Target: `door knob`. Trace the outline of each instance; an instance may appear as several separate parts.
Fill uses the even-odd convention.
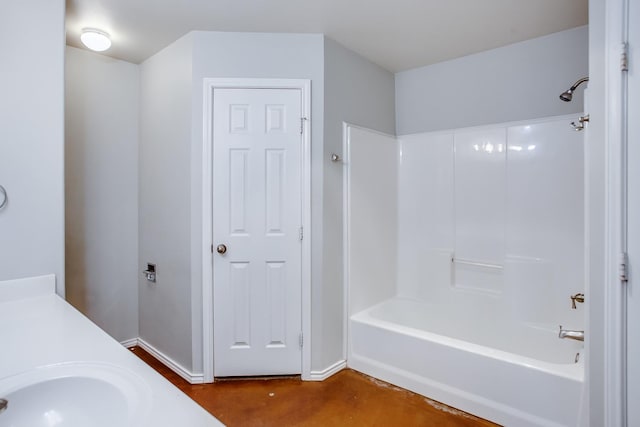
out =
[[[219,244],[216,249],[216,251],[220,254],[225,254],[227,252],[227,248],[226,245],[222,244]]]

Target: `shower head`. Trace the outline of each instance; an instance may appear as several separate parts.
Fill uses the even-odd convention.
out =
[[[564,92],[559,96],[560,100],[567,102],[569,102],[573,99],[572,98],[573,91],[569,89],[570,90],[568,90]]]
[[[564,92],[559,96],[560,100],[564,101],[565,102],[570,102],[572,99],[573,91],[581,84],[588,81],[589,79],[588,77],[584,77],[575,82],[569,89]]]

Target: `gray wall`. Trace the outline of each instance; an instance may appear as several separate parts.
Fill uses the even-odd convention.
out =
[[[396,74],[396,115],[398,135],[543,117],[581,112],[583,108],[582,86],[570,104],[559,100],[558,96],[579,78],[586,76],[588,72],[588,30],[585,26],[432,65],[402,72]]]
[[[139,66],[73,47],[66,48],[65,105],[66,274],[67,300],[118,341],[138,338],[138,172]]]
[[[190,174],[192,51],[193,39],[191,35],[186,35],[140,65],[140,107],[139,178],[139,271],[145,270],[146,262],[157,263],[157,281],[154,285],[139,275],[139,327],[140,337],[187,369],[192,369],[192,359],[190,269],[191,252],[190,239]]]
[[[330,39],[324,37],[324,76],[325,80],[324,107],[324,147],[317,161],[321,162],[323,170],[323,201],[322,240],[315,245],[314,257],[321,257],[323,267],[319,276],[314,273],[313,300],[313,343],[321,347],[323,351],[313,351],[313,369],[324,369],[344,357],[343,350],[344,298],[343,267],[343,164],[330,162],[331,153],[342,154],[343,134],[343,121],[394,135],[395,131],[394,75]]]
[[[56,287],[59,294],[64,295],[64,118],[64,21],[65,3],[61,0],[27,0],[18,2],[4,1],[0,4],[0,54],[2,58],[0,69],[0,184],[6,188],[9,196],[8,204],[0,214],[0,280],[55,273],[57,280]]]

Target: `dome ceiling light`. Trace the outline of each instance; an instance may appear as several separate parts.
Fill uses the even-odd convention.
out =
[[[106,50],[111,47],[111,40],[109,34],[103,31],[97,29],[91,28],[86,28],[82,30],[80,38],[83,44],[88,48],[94,51],[101,52]]]

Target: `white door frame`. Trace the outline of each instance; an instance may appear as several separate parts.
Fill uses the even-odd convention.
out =
[[[205,384],[214,381],[213,332],[213,279],[212,228],[213,214],[212,210],[213,196],[212,180],[213,176],[212,164],[213,140],[213,100],[215,88],[270,89],[299,89],[302,95],[301,106],[302,117],[306,119],[301,122],[302,130],[302,196],[302,226],[304,231],[304,238],[302,242],[301,267],[302,296],[301,301],[302,329],[304,340],[302,351],[302,380],[310,380],[311,362],[311,243],[311,128],[311,81],[307,79],[271,79],[249,78],[204,78],[203,115],[202,176],[202,268],[203,334],[203,375]]]
[[[604,304],[604,420],[606,425],[627,426],[627,410],[626,377],[627,371],[626,348],[626,321],[627,289],[626,282],[621,280],[622,264],[626,264],[627,240],[627,137],[626,133],[627,119],[627,72],[622,70],[621,65],[623,46],[628,40],[626,23],[628,6],[627,0],[605,1],[605,29],[604,33],[605,69],[604,91],[605,113],[604,121],[605,125],[605,233]]]
[[[636,426],[640,424],[640,409],[637,404],[640,396],[640,334],[638,334],[638,325],[640,325],[640,244],[640,194],[638,190],[640,181],[640,166],[637,162],[639,154],[640,130],[635,119],[640,115],[640,76],[639,72],[640,38],[640,4],[631,0],[626,1],[626,16],[622,16],[627,25],[626,36],[628,44],[628,69],[626,85],[626,113],[627,164],[627,242],[629,270],[629,281],[627,285],[626,317],[625,321],[626,331],[626,359],[627,363],[625,375],[626,381],[626,421],[628,426]]]

